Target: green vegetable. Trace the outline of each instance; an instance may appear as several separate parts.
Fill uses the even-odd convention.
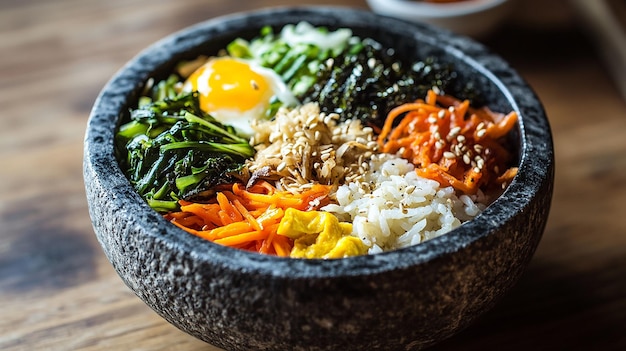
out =
[[[116,137],[116,148],[120,162],[130,181],[141,196],[157,211],[164,212],[178,210],[178,199],[192,200],[200,198],[216,185],[233,181],[247,159],[254,155],[254,150],[249,144],[247,139],[238,136],[234,128],[221,123],[199,109],[198,93],[179,94],[176,87],[177,79],[170,77],[154,86],[140,101],[138,107],[130,111],[131,120],[120,127]]]
[[[318,82],[318,72],[323,66],[325,61],[329,58],[356,51],[362,46],[359,38],[352,36],[352,32],[347,29],[340,29],[336,31],[332,31],[324,27],[313,27],[303,22],[297,25],[289,25],[284,27],[280,33],[275,33],[271,27],[264,27],[259,36],[249,41],[239,38],[230,43],[227,47],[228,54],[234,57],[253,60],[265,67],[273,69],[283,80],[295,96],[300,99]],[[327,47],[322,47],[320,43],[324,43]],[[299,37],[303,41],[297,41]]]

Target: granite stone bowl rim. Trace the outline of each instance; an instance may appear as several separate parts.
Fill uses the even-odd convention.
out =
[[[549,175],[547,170],[552,163],[553,151],[550,129],[541,103],[532,89],[503,59],[478,42],[426,24],[417,24],[372,13],[367,11],[334,6],[290,6],[243,12],[217,17],[191,26],[174,33],[154,43],[134,57],[113,76],[99,94],[90,114],[86,132],[84,164],[93,170],[93,180],[109,187],[111,199],[123,208],[129,206],[142,212],[146,216],[133,216],[132,211],[121,212],[130,226],[142,228],[143,233],[171,250],[185,252],[195,259],[234,269],[268,275],[295,278],[357,276],[365,274],[377,274],[423,264],[458,251],[484,237],[495,234],[499,226],[523,212],[530,204]],[[326,14],[337,20],[342,17],[375,23],[380,27],[401,24],[415,35],[416,39],[440,46],[484,75],[498,87],[519,116],[520,148],[519,173],[501,196],[480,215],[447,234],[410,247],[374,255],[368,255],[332,260],[283,258],[228,248],[191,235],[172,225],[148,206],[134,190],[119,167],[113,151],[113,135],[127,101],[133,97],[153,72],[166,65],[177,55],[182,55],[181,41],[187,40],[186,46],[195,45],[193,36],[196,32],[223,26],[240,30],[253,18],[261,19],[276,18],[287,12],[303,14]],[[539,113],[533,113],[528,105],[517,104],[520,95],[534,107],[539,107]],[[514,91],[509,90],[510,85],[516,87]],[[504,211],[505,215],[493,216]],[[339,24],[348,27],[351,23]]]

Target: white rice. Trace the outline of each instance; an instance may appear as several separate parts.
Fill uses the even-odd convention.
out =
[[[441,187],[437,181],[418,177],[414,170],[414,166],[404,159],[387,153],[371,157],[369,170],[361,179],[339,186],[336,195],[337,204],[326,205],[322,210],[334,213],[341,220],[353,223],[353,235],[360,238],[369,248],[369,253],[373,254],[414,245],[446,233],[478,215],[486,207],[481,201],[485,200],[481,193],[472,197],[465,195],[457,196],[453,187]]]

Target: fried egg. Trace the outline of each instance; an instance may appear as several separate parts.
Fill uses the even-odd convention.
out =
[[[184,91],[198,91],[199,95],[200,108],[221,122],[233,126],[243,134],[250,135],[254,132],[251,127],[251,120],[265,118],[266,112],[270,107],[270,102],[274,96],[285,105],[290,106],[298,105],[298,101],[276,72],[250,61],[226,57],[219,57],[210,59],[188,77],[183,86]]]

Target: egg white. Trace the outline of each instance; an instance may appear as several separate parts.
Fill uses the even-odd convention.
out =
[[[270,106],[270,101],[274,96],[282,102],[283,106],[287,106],[291,107],[299,105],[300,103],[277,73],[271,69],[263,67],[256,62],[228,57],[230,59],[244,63],[249,66],[252,71],[262,76],[268,84],[270,93],[266,94],[267,98],[260,101],[253,107],[245,110],[229,108],[216,108],[206,112],[222,123],[235,127],[240,134],[251,136],[254,132],[251,126],[251,121],[266,118],[266,113]],[[203,73],[198,79],[196,86],[201,90],[208,90],[208,77],[204,77],[209,73]],[[183,86],[183,91],[190,92],[193,88],[191,82],[187,81]],[[205,64],[210,64],[212,58]]]

